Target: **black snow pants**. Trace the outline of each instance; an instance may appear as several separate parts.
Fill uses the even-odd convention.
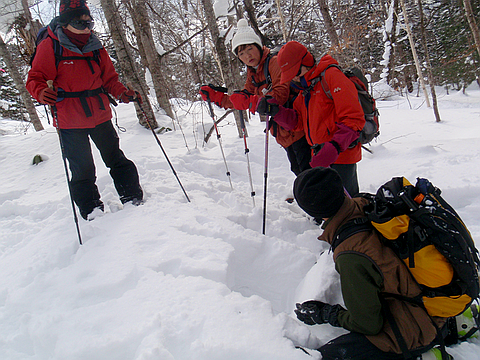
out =
[[[105,164],[110,170],[110,175],[114,181],[114,185],[123,203],[136,199],[142,200],[143,192],[139,182],[139,178],[136,166],[131,160],[127,159],[119,146],[119,138],[110,120],[93,128],[85,129],[61,129],[60,132],[64,147],[65,155],[68,161],[71,174],[71,180],[70,184],[73,200],[79,208],[81,214],[84,218],[96,208],[103,208],[103,204],[100,200],[100,195],[96,183],[96,172],[89,136],[97,147]]]
[[[297,176],[303,171],[311,168],[309,163],[311,159],[311,148],[304,136],[298,140],[286,148],[287,156],[291,165],[291,171]]]

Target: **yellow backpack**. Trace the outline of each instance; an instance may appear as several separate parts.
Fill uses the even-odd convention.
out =
[[[379,188],[376,195],[363,194],[371,203],[364,208],[367,217],[354,219],[341,227],[337,233],[338,239],[344,239],[360,231],[371,230],[373,225],[386,243],[403,260],[422,290],[422,294],[418,298],[401,300],[413,302],[425,308],[430,316],[451,317],[463,313],[478,296],[480,289],[478,271],[480,265],[478,251],[468,230],[456,212],[440,195],[441,191],[425,179],[418,178],[415,187],[405,177],[396,177]]]

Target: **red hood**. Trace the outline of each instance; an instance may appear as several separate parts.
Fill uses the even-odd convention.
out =
[[[328,54],[325,54],[320,60],[318,64],[307,73],[304,75],[305,79],[309,82],[313,79],[317,77],[330,65],[338,65],[338,62],[332,57]]]

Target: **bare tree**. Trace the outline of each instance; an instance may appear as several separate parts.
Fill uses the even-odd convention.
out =
[[[480,57],[480,31],[476,23],[474,14],[473,13],[471,2],[470,0],[463,0],[466,18],[467,18],[469,25],[473,35],[477,51]],[[478,74],[477,75],[477,81],[480,85]]]
[[[120,67],[127,83],[137,84],[139,87],[138,91],[139,91],[144,101],[143,107],[150,123],[153,128],[157,128],[158,126],[150,103],[147,94],[148,94],[147,87],[144,77],[140,75],[140,72],[136,65],[130,48],[130,44],[127,41],[122,22],[119,15],[118,8],[116,5],[114,0],[101,0],[101,4],[110,30],[117,54]],[[135,103],[138,118],[141,125],[148,128],[148,124],[137,104]]]
[[[260,37],[262,42],[265,46],[271,46],[272,44],[270,40],[260,31],[255,11],[255,8],[253,4],[252,0],[244,0],[244,4],[245,10],[247,13],[250,23],[251,26]]]
[[[415,63],[420,84],[425,96],[425,100],[428,108],[430,107],[429,96],[425,84],[422,71],[420,65],[417,52],[416,50],[412,32],[409,23],[408,19],[407,12],[404,0],[400,0],[400,5],[401,5],[404,18],[405,26],[408,36],[411,48]]]
[[[438,108],[437,98],[435,88],[435,80],[432,71],[432,67],[429,54],[427,43],[427,39],[425,25],[424,15],[423,8],[421,0],[418,0],[419,11],[420,19],[420,27],[422,43],[424,49],[426,65],[427,69],[427,75],[430,87],[432,98],[433,106],[436,122],[440,122],[441,120]]]
[[[16,88],[19,92],[23,102],[26,108],[30,118],[30,121],[33,125],[35,130],[38,131],[44,130],[35,108],[33,101],[25,86],[24,81],[19,71],[19,66],[16,65],[11,55],[11,52],[7,48],[2,36],[0,34],[0,56],[4,59],[5,63],[9,70],[11,74],[15,84]]]
[[[144,0],[122,0],[127,6],[132,17],[136,31],[137,38],[137,42],[141,43],[142,52],[141,53],[145,60],[146,65],[149,69],[151,74],[154,89],[159,106],[163,109],[169,117],[173,119],[174,116],[166,89],[165,84],[166,83],[161,64],[161,59],[157,51],[150,26],[150,18]]]
[[[238,85],[236,81],[236,77],[232,69],[232,63],[229,58],[225,44],[225,36],[220,36],[220,32],[216,21],[215,14],[211,0],[202,0],[202,4],[204,9],[204,12],[209,29],[219,61],[220,69],[225,85],[230,89],[237,89]],[[243,137],[242,127],[238,113],[235,111],[235,118],[239,137]]]
[[[332,54],[338,61],[343,62],[342,56],[342,52],[340,46],[340,41],[335,27],[332,19],[330,15],[330,12],[327,0],[317,0],[324,22],[325,28],[328,34],[329,38],[331,42]]]

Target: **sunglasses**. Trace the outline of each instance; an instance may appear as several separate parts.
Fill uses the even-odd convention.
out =
[[[74,28],[78,30],[83,30],[87,28],[91,31],[94,27],[94,23],[95,24],[93,20],[73,20],[68,24],[70,25]]]

